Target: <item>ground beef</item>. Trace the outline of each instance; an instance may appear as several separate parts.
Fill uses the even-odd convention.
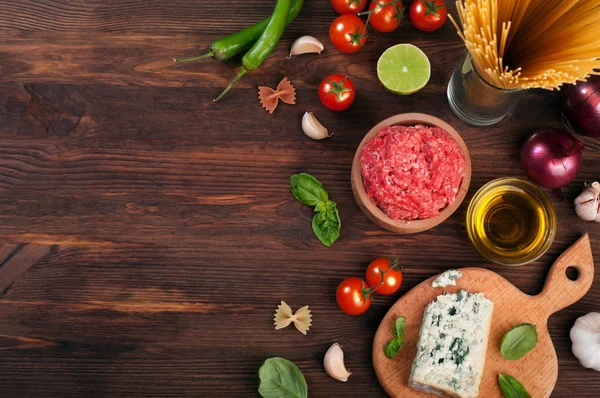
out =
[[[429,218],[438,215],[441,210],[454,202],[461,182],[465,174],[466,160],[459,146],[446,131],[439,127],[415,126],[397,126],[385,127],[363,147],[360,158],[363,183],[370,200],[391,218],[408,220]]]

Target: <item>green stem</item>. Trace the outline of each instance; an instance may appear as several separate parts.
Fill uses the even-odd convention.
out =
[[[179,59],[173,58],[173,61],[178,63],[189,62],[198,60],[214,56],[214,52],[210,51],[208,53],[195,57],[183,59]]]
[[[242,67],[240,71],[227,87],[225,89],[217,98],[213,99],[213,102],[216,102],[220,100],[237,82],[248,70]]]
[[[380,283],[375,287],[370,287],[364,290],[363,295],[366,294],[367,296],[371,295],[371,293],[375,292],[378,288],[384,284],[385,280],[385,273],[388,271],[382,271],[381,268],[376,268],[380,271],[382,279]]]
[[[398,270],[402,270],[402,266],[399,265],[399,256],[398,256],[391,262],[390,263],[390,269]]]
[[[362,12],[357,14],[359,16],[366,15],[370,15],[374,12],[380,9],[390,5],[394,5],[402,1],[400,0],[393,0],[393,1],[386,3],[382,4],[378,4],[378,6],[371,10]]]
[[[365,33],[370,21],[371,15],[373,14],[369,13],[367,17],[366,24],[365,22],[365,27],[363,31],[363,35]]]
[[[390,267],[387,271],[383,271],[380,267],[377,268],[381,274],[382,278],[382,280],[379,285],[374,288],[372,287],[369,288],[367,293],[369,294],[375,292],[378,288],[384,284],[385,280],[385,274],[391,270],[402,270],[402,267],[398,265],[399,257],[398,257],[393,261],[391,262],[388,260]]]

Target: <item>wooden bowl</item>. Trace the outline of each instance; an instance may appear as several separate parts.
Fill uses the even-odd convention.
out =
[[[372,128],[365,136],[361,142],[355,154],[352,167],[351,178],[353,194],[360,208],[370,220],[384,229],[402,234],[409,234],[421,232],[434,227],[446,220],[460,205],[464,199],[469,188],[472,170],[470,157],[466,145],[457,131],[444,121],[429,115],[417,113],[407,113],[393,116],[381,122]],[[413,126],[418,124],[442,128],[457,142],[465,157],[466,161],[465,175],[462,181],[453,204],[443,209],[439,215],[427,219],[411,220],[391,219],[382,210],[372,203],[367,194],[364,187],[361,172],[360,155],[365,144],[385,127],[395,125]]]

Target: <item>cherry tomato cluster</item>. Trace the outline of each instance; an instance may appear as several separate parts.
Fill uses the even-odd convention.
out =
[[[366,281],[360,278],[354,277],[346,279],[339,284],[336,291],[336,300],[339,307],[342,311],[350,315],[359,315],[367,311],[371,304],[372,299],[372,294],[375,292],[382,295],[391,295],[398,291],[402,282],[402,271],[398,264],[398,259],[391,262],[386,258],[378,258],[370,263],[366,272]]]
[[[376,30],[380,32],[392,32],[399,26],[403,18],[404,10],[402,0],[372,0],[367,11],[363,12],[367,4],[367,0],[330,0],[334,8],[341,15],[334,20],[329,29],[329,36],[332,43],[339,51],[346,53],[354,53],[365,45],[367,38],[367,25],[369,24]],[[409,12],[410,18],[413,24],[417,29],[427,32],[435,31],[443,25],[447,16],[447,9],[443,0],[413,0]],[[366,24],[360,19],[358,15],[368,15]]]

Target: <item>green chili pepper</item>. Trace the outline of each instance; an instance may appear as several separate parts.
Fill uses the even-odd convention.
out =
[[[262,34],[266,28],[271,18],[271,16],[259,22],[254,25],[243,30],[217,40],[210,45],[208,53],[196,57],[184,59],[174,59],[175,62],[188,62],[210,57],[220,61],[228,59],[250,48]],[[297,16],[304,4],[304,0],[291,0],[291,3],[285,26],[289,25]]]
[[[267,26],[261,36],[251,49],[246,53],[242,59],[242,69],[222,93],[212,101],[216,102],[224,96],[243,75],[249,71],[253,71],[260,66],[275,47],[285,28],[291,0],[277,0],[273,13]]]

